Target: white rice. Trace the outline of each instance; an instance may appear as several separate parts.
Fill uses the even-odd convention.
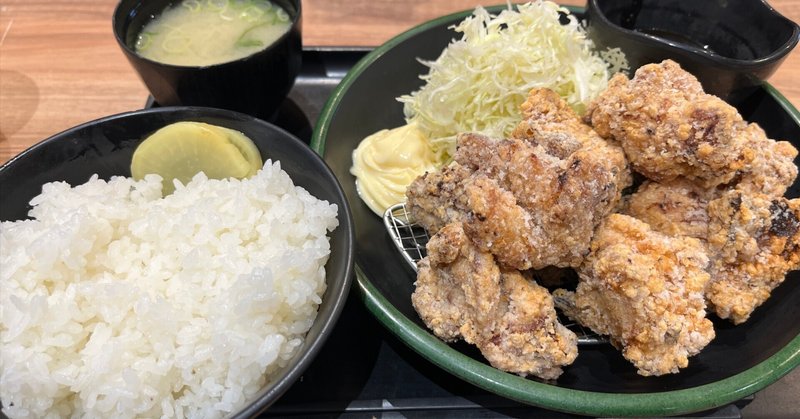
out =
[[[4,413],[13,418],[99,417],[220,417],[239,408],[297,353],[314,319],[325,288],[325,263],[331,250],[326,234],[337,226],[337,206],[317,199],[293,183],[277,162],[268,161],[258,175],[248,180],[210,180],[200,173],[185,187],[178,185],[175,193],[161,199],[161,179],[154,174],[139,182],[118,176],[107,182],[96,177],[74,189],[62,181],[45,185],[42,194],[32,200],[31,220],[1,223],[0,230],[0,393]]]

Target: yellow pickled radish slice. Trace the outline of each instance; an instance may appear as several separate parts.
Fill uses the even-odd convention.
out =
[[[134,179],[139,180],[148,174],[159,174],[163,179],[163,194],[166,196],[174,191],[173,179],[178,179],[185,185],[198,173],[202,171],[210,178],[223,179],[232,177],[240,179],[252,176],[261,168],[263,163],[259,151],[250,139],[243,134],[230,129],[197,122],[178,122],[161,128],[146,139],[135,150],[131,165],[131,174]]]
[[[226,135],[228,139],[233,145],[237,147],[244,157],[250,164],[250,170],[246,176],[247,177],[254,176],[263,166],[263,161],[260,152],[252,140],[239,131],[219,126],[208,125],[212,128],[218,130],[221,134]]]

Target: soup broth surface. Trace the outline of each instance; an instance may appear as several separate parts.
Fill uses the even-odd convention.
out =
[[[205,66],[223,63],[245,57],[265,49],[288,31],[291,25],[291,19],[287,12],[280,7],[267,0],[184,0],[175,6],[169,8],[144,26],[136,41],[135,49],[138,54],[149,59],[168,64],[187,66]]]

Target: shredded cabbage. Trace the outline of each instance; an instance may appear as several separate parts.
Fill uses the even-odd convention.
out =
[[[416,122],[443,163],[452,156],[455,146],[455,136],[461,132],[478,132],[497,137],[507,136],[521,119],[520,107],[532,88],[546,87],[555,91],[581,115],[590,101],[605,88],[610,75],[628,65],[619,49],[602,52],[614,65],[608,64],[594,48],[593,42],[587,38],[584,27],[568,10],[548,1],[537,1],[519,5],[516,11],[509,7],[496,16],[479,7],[471,15],[452,29],[463,34],[462,39],[452,41],[435,61],[419,61],[430,68],[428,73],[419,77],[427,83],[419,90],[397,99],[404,104],[404,111],[407,122]],[[560,18],[568,20],[563,25]]]

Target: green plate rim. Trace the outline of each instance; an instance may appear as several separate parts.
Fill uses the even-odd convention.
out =
[[[800,364],[800,334],[790,341],[786,346],[754,367],[720,381],[686,389],[652,393],[604,393],[570,389],[539,382],[501,371],[458,352],[410,320],[386,300],[356,263],[355,269],[357,282],[364,304],[379,321],[409,347],[431,362],[463,380],[498,395],[524,403],[567,413],[609,416],[675,415],[696,412],[719,407],[755,393],[786,375]],[[309,145],[323,157],[329,125],[344,94],[365,69],[390,49],[409,38],[444,23],[462,19],[472,13],[471,9],[436,18],[414,27],[394,37],[365,56],[347,73],[328,99],[315,126]],[[791,117],[795,124],[800,125],[800,112],[772,85],[765,82],[763,87]],[[576,6],[563,6],[572,13],[581,13],[586,9]],[[493,13],[507,6],[500,5],[486,8]]]

